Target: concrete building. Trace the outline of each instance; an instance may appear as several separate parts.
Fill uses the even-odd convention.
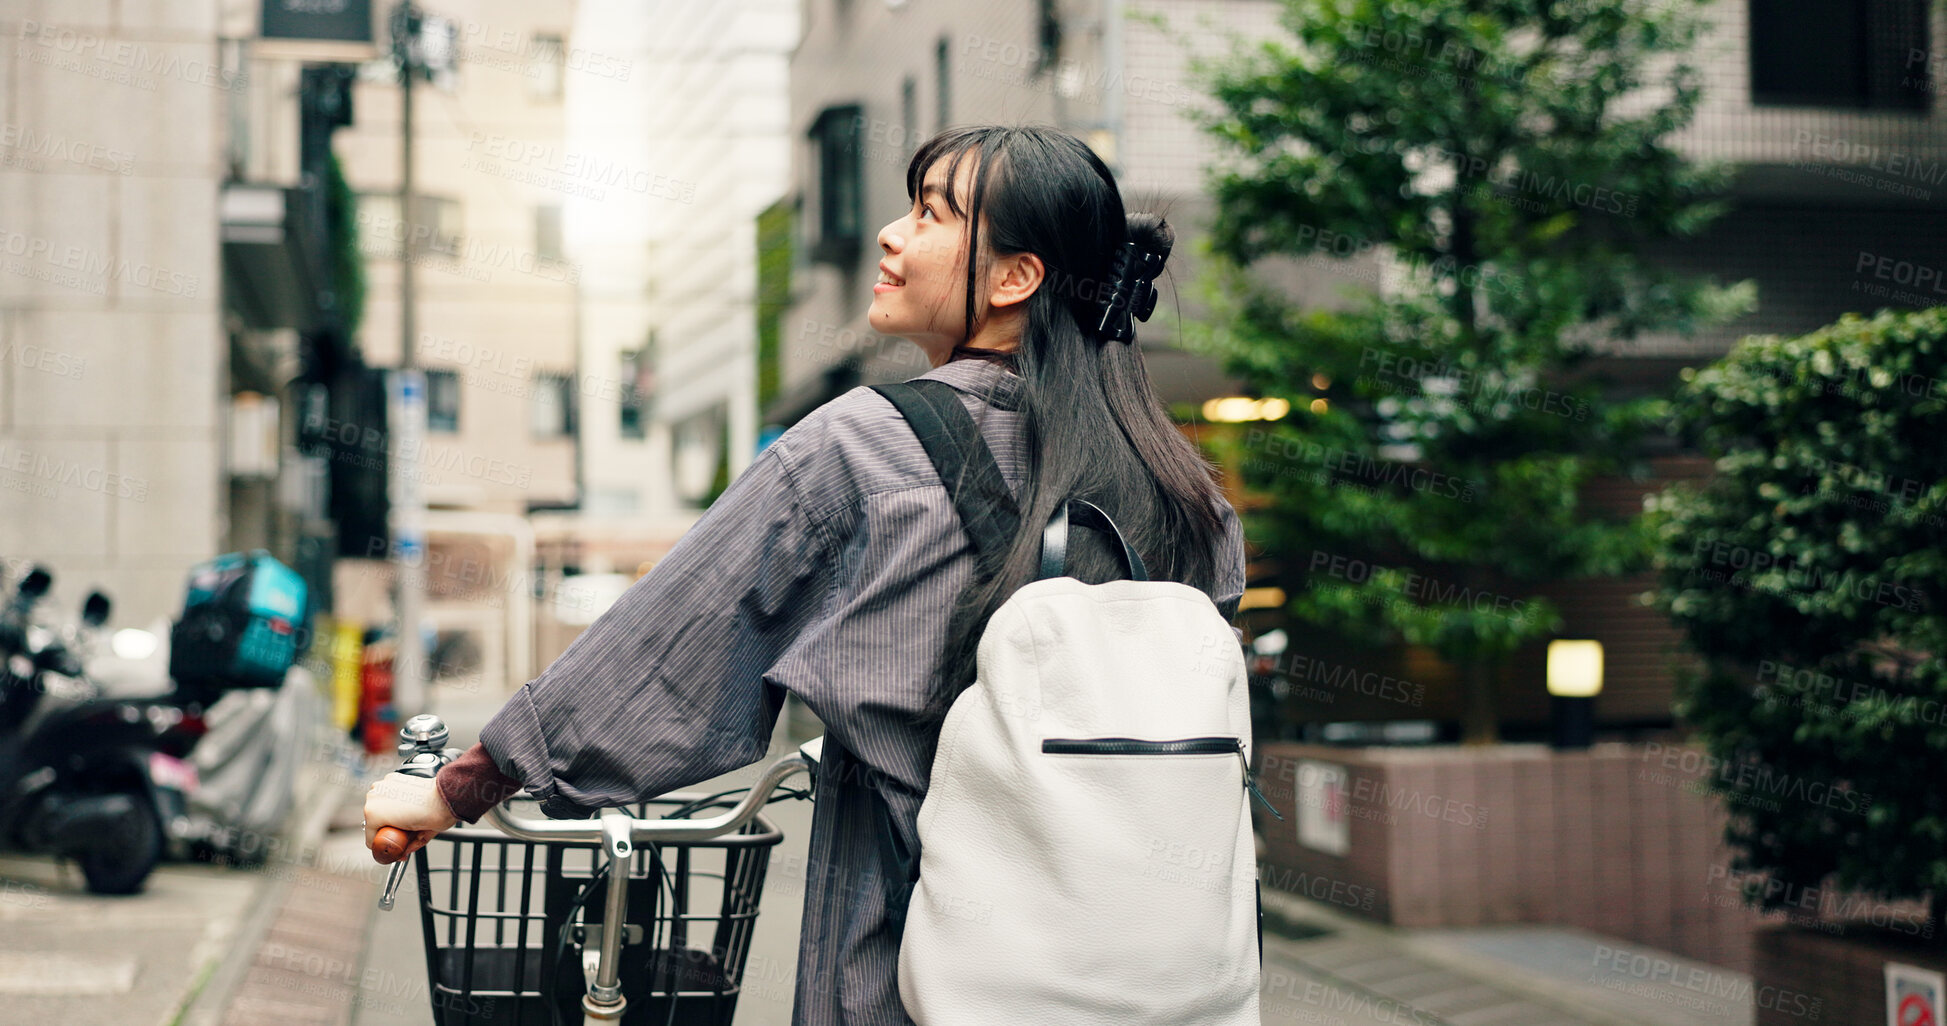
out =
[[[367,271],[368,299],[359,341],[369,363],[396,367],[401,354],[400,280],[402,251],[412,252],[417,303],[413,361],[428,372],[428,432],[419,470],[428,506],[516,514],[577,504],[576,419],[580,391],[575,345],[576,305],[581,268],[564,250],[563,207],[574,195],[606,189],[596,168],[574,161],[565,144],[565,94],[573,1],[457,0],[427,7],[428,14],[449,19],[457,49],[457,71],[414,88],[415,190],[421,208],[404,218],[400,210],[401,92],[387,65],[372,64],[353,89],[354,121],[338,133],[335,150],[359,202],[358,222]]]
[[[576,43],[615,50],[632,70],[626,78],[577,75],[568,84],[569,145],[595,164],[629,169],[631,187],[569,199],[569,243],[583,268],[581,337],[587,413],[581,428],[588,522],[671,526],[692,520],[716,477],[739,473],[756,454],[757,351],[754,297],[758,262],[755,219],[789,187],[786,91],[787,59],[797,36],[797,5],[783,0],[674,0],[650,5],[583,2],[576,26]]]
[[[231,380],[255,382],[252,368],[279,364],[277,339],[238,330],[225,313],[218,205],[231,162],[226,119],[245,81],[221,3],[160,5],[8,4],[0,13],[0,177],[0,553],[10,577],[34,561],[55,571],[57,606],[71,615],[88,586],[102,584],[118,603],[114,624],[142,624],[179,608],[188,565],[261,531],[234,518],[226,430]],[[254,459],[277,448],[259,436],[249,441]]]

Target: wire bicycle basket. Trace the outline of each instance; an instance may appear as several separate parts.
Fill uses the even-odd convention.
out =
[[[600,841],[526,841],[487,827],[449,829],[413,854],[434,1019],[438,1026],[549,1026],[582,1023],[584,985],[606,924],[599,923],[610,879]],[[627,1004],[624,1026],[729,1026],[736,1008],[772,851],[784,835],[760,813],[733,833],[710,839],[636,845],[628,855],[626,932],[620,949],[619,978]],[[628,812],[639,820],[656,818],[681,808],[712,812],[736,805],[735,800],[676,793],[634,804]]]

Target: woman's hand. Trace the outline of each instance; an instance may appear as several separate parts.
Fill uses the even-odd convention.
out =
[[[400,859],[424,846],[439,833],[456,825],[458,821],[438,791],[435,779],[410,775],[395,771],[375,782],[369,790],[364,807],[365,842],[368,849],[373,848],[378,829],[389,826],[406,832],[410,840]]]

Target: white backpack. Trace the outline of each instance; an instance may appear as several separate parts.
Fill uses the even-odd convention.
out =
[[[1040,578],[1021,587],[994,612],[978,644],[976,682],[956,699],[944,721],[918,821],[918,874],[905,910],[897,976],[902,1002],[917,1026],[992,1026],[1021,1023],[1085,1026],[1258,1026],[1262,923],[1249,802],[1250,723],[1246,666],[1235,634],[1208,595],[1183,583],[1148,580],[1142,562],[1101,508],[1071,498],[1044,529]],[[1004,542],[1019,517],[992,458],[952,387],[925,379],[877,388],[896,404],[923,441],[983,557]],[[1090,585],[1063,574],[1071,511],[1076,521],[1114,535],[1132,579]]]

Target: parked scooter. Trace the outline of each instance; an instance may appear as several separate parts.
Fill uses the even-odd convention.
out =
[[[247,865],[259,863],[268,855],[296,800],[297,778],[323,714],[314,676],[292,658],[299,646],[294,644],[275,686],[234,686],[236,677],[210,672],[209,662],[187,662],[172,652],[173,639],[185,633],[182,622],[160,620],[146,630],[132,628],[117,632],[113,649],[87,661],[88,676],[109,693],[125,699],[152,699],[175,703],[185,715],[162,737],[163,755],[152,767],[165,834],[165,858]],[[275,658],[256,677],[260,680],[280,672]]]
[[[97,591],[88,595],[79,624],[63,632],[38,622],[33,613],[53,582],[50,574],[38,566],[24,576],[0,614],[0,691],[5,718],[0,720],[0,844],[22,851],[55,853],[77,862],[91,892],[114,894],[139,892],[162,854],[163,835],[150,768],[160,738],[183,719],[181,710],[169,702],[104,698],[83,671],[82,658],[95,644],[95,634],[111,610],[107,596]]]

